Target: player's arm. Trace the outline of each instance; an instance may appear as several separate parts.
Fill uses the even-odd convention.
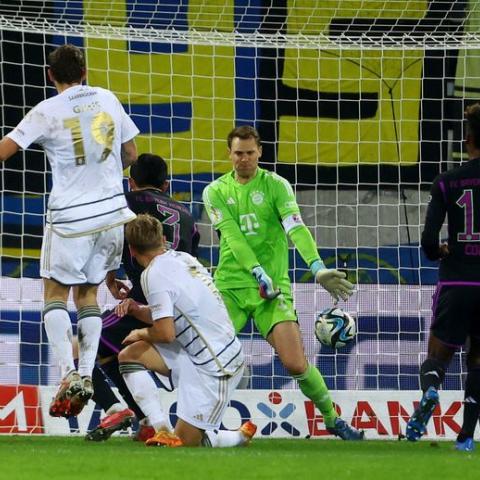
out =
[[[174,317],[162,317],[164,318],[156,319],[151,327],[133,330],[129,334],[122,342],[122,344],[130,344],[139,341],[145,341],[152,344],[159,343],[172,343],[176,338],[176,334],[174,324]]]
[[[339,297],[345,300],[353,293],[353,285],[345,279],[346,274],[335,269],[327,269],[324,264],[318,252],[315,242],[311,233],[303,222],[296,200],[293,190],[288,182],[281,177],[276,176],[273,183],[274,199],[275,205],[282,220],[282,224],[285,231],[300,254],[305,262],[309,267],[316,281],[319,283],[331,294],[335,301],[338,301]]]
[[[271,183],[270,188],[273,193],[273,198],[275,207],[282,221],[283,228],[293,243],[305,262],[308,266],[317,261],[321,261],[315,242],[310,232],[303,222],[293,189],[287,180],[277,175],[273,175],[268,179]]]
[[[13,155],[21,148],[25,150],[33,143],[39,143],[44,137],[47,126],[47,122],[44,114],[35,106],[22,120],[19,124],[0,141],[0,162],[4,162]]]
[[[4,137],[0,142],[0,162],[4,162],[5,161],[16,153],[19,149],[20,148],[18,144],[14,141],[8,137]]]
[[[176,337],[174,322],[174,306],[175,292],[168,289],[165,278],[155,278],[148,280],[152,275],[149,271],[143,273],[141,279],[142,289],[148,302],[151,318],[153,322],[152,326],[138,331],[141,340],[144,340],[150,343],[170,343],[174,341]]]
[[[153,321],[150,309],[148,305],[144,305],[137,302],[131,298],[127,298],[114,307],[114,312],[118,317],[122,317],[126,315],[130,315],[143,322],[147,324],[152,325]]]
[[[125,111],[119,100],[115,96],[118,108],[118,113],[120,120],[121,157],[124,170],[137,160],[137,150],[134,138],[141,132],[130,117]]]
[[[445,197],[441,185],[442,180],[438,177],[434,182],[431,189],[431,197],[427,209],[423,232],[421,238],[421,244],[427,258],[431,260],[437,260],[444,257],[448,254],[448,249],[444,245],[440,245],[439,240],[439,236],[446,214],[447,209]]]
[[[263,298],[272,299],[278,296],[281,292],[275,288],[271,279],[261,266],[255,254],[247,242],[237,222],[233,219],[225,202],[219,193],[209,186],[204,189],[202,197],[208,215],[215,229],[220,232],[222,239],[226,242],[238,264],[244,269],[254,276],[260,288],[260,294]]]
[[[218,192],[209,185],[204,190],[202,196],[207,213],[215,229],[219,231],[222,238],[227,243],[239,265],[249,272],[255,267],[260,264],[255,254],[247,242],[238,224],[231,215],[226,203]]]
[[[116,270],[108,272],[106,276],[105,281],[107,287],[112,295],[115,299],[122,300],[126,298],[131,290],[126,283],[116,278]]]
[[[353,286],[346,278],[346,274],[335,269],[328,269],[320,257],[317,250],[316,245],[309,230],[302,222],[299,214],[294,220],[291,216],[286,218],[283,223],[290,238],[302,257],[309,267],[316,281],[319,283],[331,294],[335,301],[339,301],[339,297],[346,301],[353,292]],[[287,230],[288,224],[296,224],[291,230]]]
[[[122,164],[124,169],[128,167],[136,161],[137,157],[137,150],[135,141],[132,139],[121,144],[121,154]]]
[[[175,290],[171,290],[167,285],[168,280],[164,277],[160,278],[149,270],[145,270],[142,274],[141,279],[141,284],[143,292],[147,300],[149,313],[148,317],[152,326],[147,328],[140,329],[132,331],[124,340],[124,343],[133,343],[134,341],[143,340],[152,343],[170,343],[174,341],[176,337],[174,322],[174,303],[175,299],[178,295]],[[142,316],[146,314],[142,310]]]

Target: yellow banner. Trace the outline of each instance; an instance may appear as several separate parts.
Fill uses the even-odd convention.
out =
[[[319,51],[286,48],[282,79],[284,86],[319,93],[321,102],[336,102],[348,111],[350,100],[354,109],[366,101],[374,113],[366,118],[344,118],[340,115],[319,116],[281,115],[279,121],[278,161],[285,163],[340,165],[386,163],[408,165],[418,161],[423,52],[418,51],[340,50]],[[141,123],[143,133],[137,140],[139,152],[153,152],[161,155],[170,162],[170,169],[173,174],[222,173],[231,168],[226,152],[226,136],[236,123],[236,101],[241,94],[238,90],[238,79],[256,81],[255,72],[240,70],[234,47],[202,46],[186,46],[164,53],[156,51],[135,51],[125,40],[91,39],[85,41],[89,82],[113,90],[123,103],[131,106],[134,120]],[[288,0],[287,33],[316,34],[321,23],[327,27],[340,10],[344,16],[350,11],[352,18],[422,18],[427,8],[427,1],[380,2],[372,1],[335,1]],[[185,5],[187,23],[190,28],[208,28],[220,14],[222,28],[229,24],[234,31],[234,1],[210,0],[207,9],[202,9],[203,0],[192,0]],[[116,13],[116,21],[121,24],[122,11],[127,24],[127,0],[114,0],[111,4]],[[85,20],[92,23],[99,22],[94,1],[84,1]],[[262,112],[257,109],[255,121],[262,121]],[[351,99],[343,100],[341,95],[349,93]],[[322,100],[322,94],[327,94],[328,100]]]

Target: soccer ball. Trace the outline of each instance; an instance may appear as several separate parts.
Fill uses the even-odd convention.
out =
[[[356,326],[354,318],[349,313],[345,312],[340,308],[335,307],[326,309],[319,313],[315,322],[315,334],[318,340],[324,345],[334,348],[339,348],[345,346],[353,340],[356,334]]]

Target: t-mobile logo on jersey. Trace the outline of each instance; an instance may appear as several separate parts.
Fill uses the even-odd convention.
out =
[[[245,235],[255,235],[258,233],[254,230],[259,228],[259,223],[255,213],[250,213],[248,214],[240,215],[240,225],[241,231],[245,233]]]

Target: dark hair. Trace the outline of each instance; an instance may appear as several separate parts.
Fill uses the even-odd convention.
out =
[[[82,78],[85,73],[85,60],[84,55],[81,49],[71,44],[66,44],[60,47],[59,47],[49,54],[48,61],[52,75],[57,82],[67,84],[81,82]]]
[[[467,107],[465,111],[465,117],[467,121],[467,135],[472,135],[473,143],[476,148],[480,149],[480,103],[476,103]]]
[[[168,168],[164,159],[157,155],[149,153],[144,153],[139,155],[136,161],[130,166],[130,176],[139,187],[144,187],[149,185],[157,188],[161,188],[167,179],[168,175]]]
[[[229,134],[227,140],[228,148],[230,149],[234,138],[239,138],[243,140],[246,140],[250,138],[254,138],[258,147],[262,146],[261,145],[261,140],[259,135],[256,129],[249,125],[245,125],[234,128]]]

